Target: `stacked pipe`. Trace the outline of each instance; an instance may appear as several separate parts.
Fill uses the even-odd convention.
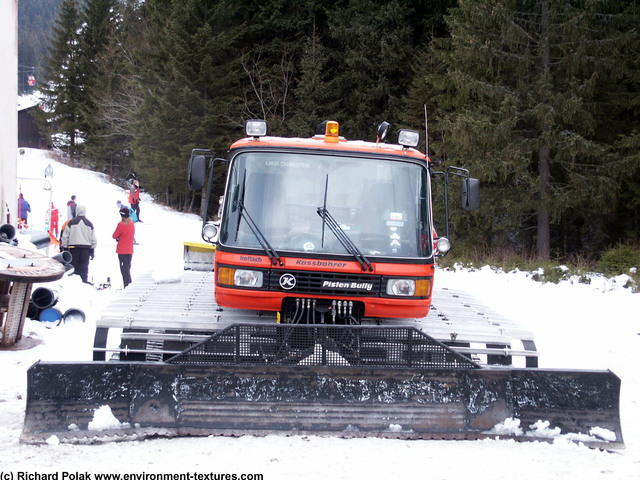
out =
[[[63,312],[55,306],[58,304],[58,292],[46,287],[38,287],[33,292],[30,301],[27,316],[32,319],[44,322],[58,322],[58,325],[63,322],[70,321],[85,321],[85,313],[81,309],[73,307],[67,309]]]
[[[58,322],[58,325],[64,321],[71,320],[80,320],[84,322],[85,318],[84,312],[77,308],[69,308],[63,313],[59,309],[55,307],[58,302],[58,292],[52,289],[45,287],[38,287],[32,293],[27,313],[27,316],[32,319],[47,322]],[[70,264],[73,255],[68,251],[63,251],[52,258],[63,264],[67,273],[74,268]]]
[[[58,309],[54,308],[58,301],[58,292],[46,287],[37,287],[32,293],[29,308],[27,314],[30,318],[42,321],[61,321],[62,315]]]
[[[65,268],[65,272],[69,275],[73,273],[74,267],[71,265],[72,255],[68,250],[65,250],[60,253],[52,257],[54,259],[58,261],[63,264]]]
[[[15,244],[18,242],[14,239],[16,231],[14,226],[10,224],[3,224],[0,228],[0,242]]]

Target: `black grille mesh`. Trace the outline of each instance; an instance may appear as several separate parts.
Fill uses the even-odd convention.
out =
[[[479,368],[474,362],[414,328],[405,327],[303,325],[280,324],[270,325],[235,324],[214,334],[210,338],[171,358],[167,362],[177,364],[261,365],[350,366],[373,366],[384,368],[466,369]]]

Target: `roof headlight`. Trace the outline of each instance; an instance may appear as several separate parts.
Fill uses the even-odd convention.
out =
[[[245,123],[245,131],[247,136],[256,138],[268,135],[267,134],[268,126],[266,120],[247,120]]]
[[[388,122],[384,121],[378,127],[376,143],[383,142],[385,141],[388,134],[391,126]]]
[[[415,148],[418,146],[420,138],[419,132],[412,130],[402,129],[398,131],[398,144],[399,144],[406,148],[411,147]]]

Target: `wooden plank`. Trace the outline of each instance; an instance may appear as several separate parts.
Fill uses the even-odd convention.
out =
[[[20,248],[4,243],[0,243],[0,279],[19,282],[38,283],[48,282],[58,280],[64,275],[65,271],[64,265],[56,260],[52,258],[37,252]]]

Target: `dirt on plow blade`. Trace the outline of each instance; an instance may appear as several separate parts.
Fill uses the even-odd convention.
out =
[[[620,379],[610,371],[573,371],[530,369],[490,368],[458,370],[406,368],[382,369],[374,367],[320,366],[190,365],[104,362],[84,363],[40,363],[33,364],[28,373],[28,393],[22,443],[43,443],[55,435],[61,443],[90,443],[159,437],[215,435],[313,434],[346,437],[377,437],[411,439],[476,439],[492,437],[547,441],[559,434],[596,448],[613,449],[623,447],[619,410]],[[95,412],[107,405],[117,421],[109,428],[92,429]],[[538,421],[548,422],[548,428],[540,428]]]

